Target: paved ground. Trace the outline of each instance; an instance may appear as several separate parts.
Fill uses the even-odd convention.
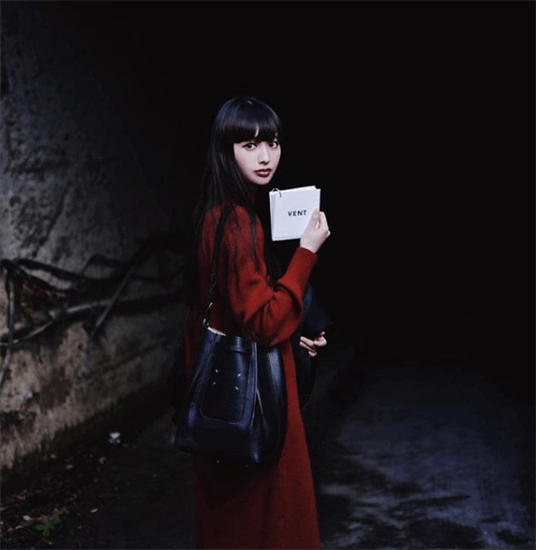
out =
[[[526,449],[534,446],[523,423],[524,408],[503,398],[489,386],[484,388],[482,377],[464,369],[454,369],[448,364],[431,369],[429,365],[402,365],[395,363],[378,365],[358,398],[331,428],[330,435],[313,457],[319,495],[318,500],[324,548],[534,548],[534,455],[527,454]]]
[[[534,464],[533,424],[534,413],[519,402],[508,400],[480,373],[463,364],[395,361],[370,363],[364,368],[350,342],[334,337],[331,349],[320,362],[316,392],[304,413],[317,489],[318,511],[324,548],[534,548]],[[188,455],[169,449],[173,432],[170,409],[164,409],[144,429],[114,446],[106,440],[75,455],[57,456],[47,478],[2,493],[3,548],[192,548],[192,482]],[[47,536],[36,528],[56,516],[59,520]]]

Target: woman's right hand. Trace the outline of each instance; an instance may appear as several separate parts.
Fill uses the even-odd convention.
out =
[[[330,232],[324,212],[315,209],[312,214],[308,224],[300,240],[300,246],[309,250],[314,253],[318,251],[327,238],[330,236]]]

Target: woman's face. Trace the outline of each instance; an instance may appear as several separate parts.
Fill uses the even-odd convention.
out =
[[[265,185],[269,183],[273,176],[278,166],[281,154],[281,147],[277,138],[271,141],[256,141],[255,139],[234,144],[234,155],[240,172],[246,181],[255,185]]]

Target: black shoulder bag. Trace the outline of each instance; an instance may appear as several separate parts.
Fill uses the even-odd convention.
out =
[[[204,318],[201,342],[193,367],[182,410],[178,418],[175,447],[197,456],[225,463],[249,466],[273,463],[279,458],[286,432],[287,414],[287,399],[283,363],[278,347],[265,348],[252,341],[237,335],[227,335],[210,327],[209,318],[216,284],[219,249],[228,208],[222,214],[217,231],[208,300]]]

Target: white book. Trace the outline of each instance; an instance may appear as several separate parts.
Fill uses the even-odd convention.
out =
[[[300,239],[304,232],[313,211],[316,208],[320,209],[320,190],[313,186],[309,186],[283,190],[275,189],[269,192],[270,204],[271,227],[272,239],[274,241]]]

